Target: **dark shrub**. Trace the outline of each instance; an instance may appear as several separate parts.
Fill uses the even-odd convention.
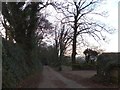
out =
[[[9,42],[3,39],[2,42],[3,43],[2,48],[2,88],[15,88],[19,82],[25,78],[30,74],[33,72],[34,72],[39,69],[40,71],[41,67],[40,60],[34,56],[33,65],[30,67],[29,68],[25,61],[25,53],[23,49],[19,47],[19,45]]]

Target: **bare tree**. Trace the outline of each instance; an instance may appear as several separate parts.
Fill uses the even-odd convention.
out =
[[[36,31],[35,34],[36,44],[37,42],[39,46],[40,45],[42,41],[45,37],[47,37],[48,34],[51,34],[51,31],[54,31],[52,30],[53,28],[52,23],[50,23],[42,13],[39,13],[39,18]]]
[[[101,40],[105,40],[104,36],[102,31],[109,32],[107,33],[112,33],[113,30],[106,26],[105,24],[91,18],[91,15],[97,15],[104,16],[104,14],[103,13],[99,13],[95,12],[97,7],[98,6],[99,6],[102,1],[103,0],[76,0],[70,1],[66,0],[66,1],[58,3],[55,3],[56,6],[59,13],[62,13],[64,17],[63,16],[62,23],[67,23],[67,25],[71,26],[71,27],[73,30],[73,35],[72,39],[73,37],[72,44],[72,62],[73,64],[76,63],[76,58],[75,60],[76,54],[76,49],[77,37],[80,36],[81,40],[84,41],[84,39],[83,35],[86,34],[92,36],[98,43],[100,39]]]
[[[62,66],[61,68],[63,57],[64,55],[66,50],[72,41],[71,37],[70,28],[66,27],[64,26],[66,25],[61,25],[61,26],[58,30],[56,25],[55,30],[55,39],[56,53],[58,58],[59,68],[60,72],[62,70]]]

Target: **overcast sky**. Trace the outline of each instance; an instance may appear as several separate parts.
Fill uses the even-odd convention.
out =
[[[103,43],[101,47],[101,48],[105,49],[106,52],[117,52],[118,50],[118,30],[117,32],[118,28],[118,3],[120,0],[106,0],[105,4],[102,4],[100,8],[99,6],[99,9],[104,11],[108,11],[108,15],[110,15],[105,19],[102,21],[108,23],[108,24],[116,29],[116,32],[115,33],[111,35],[107,35],[108,37],[109,43]],[[51,12],[53,16],[54,15],[55,16],[56,14],[56,13],[52,11],[54,10],[50,8],[49,11],[50,14]],[[49,17],[49,20],[54,23],[54,21],[55,17],[52,17],[53,18]],[[94,45],[94,42],[91,44]]]
[[[118,52],[118,4],[119,0],[106,0],[103,5],[102,3],[99,8],[100,11],[108,11],[108,17],[103,19],[100,18],[100,20],[106,23],[110,26],[115,28],[116,29],[115,33],[111,35],[109,34],[107,34],[107,40],[110,42],[105,43],[103,42],[101,46],[101,48],[105,50],[105,52]],[[49,12],[51,12],[53,16],[57,16],[54,14],[56,13],[51,10],[53,9],[50,9]],[[92,43],[91,41],[91,46],[96,46],[98,45],[94,42]],[[48,19],[51,20],[54,24],[54,18],[53,17],[51,18]],[[97,16],[96,19],[99,19]]]
[[[106,51],[110,52],[114,52],[112,51],[117,52],[118,50],[118,4],[119,0],[107,0],[106,6],[105,4],[103,9],[109,10],[108,11],[109,13],[109,15],[106,21],[108,22],[106,23],[108,23],[112,26],[117,30],[113,35],[109,35],[109,37],[107,37],[111,40],[110,41],[108,44],[104,45],[104,47],[106,50]]]

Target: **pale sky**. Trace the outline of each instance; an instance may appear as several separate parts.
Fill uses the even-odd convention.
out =
[[[104,5],[103,6],[102,8],[108,10],[108,14],[109,14],[108,18],[106,20],[107,24],[108,23],[116,29],[116,32],[113,34],[108,36],[108,37],[110,40],[110,42],[109,43],[104,45],[104,47],[106,50],[106,52],[118,52],[118,4],[119,0],[109,0],[105,1],[108,2]]]
[[[106,34],[107,36],[107,40],[110,42],[107,43],[103,42],[100,48],[105,50],[105,52],[118,52],[118,4],[119,0],[106,0],[103,5],[102,3],[99,8],[98,9],[98,10],[103,11],[108,11],[108,17],[103,19],[100,18],[100,21],[104,22],[110,26],[116,29],[115,33],[110,35],[111,34]],[[48,11],[53,14],[52,15],[56,16],[57,14],[51,9]],[[54,23],[54,21],[55,17],[51,17],[53,18],[49,18],[50,21]],[[90,44],[92,44],[92,45],[96,46],[97,44],[94,42]],[[99,20],[99,17],[97,17],[95,18]]]
[[[106,52],[117,52],[118,50],[118,30],[117,32],[118,28],[118,3],[120,0],[106,0],[106,3],[101,5],[101,7],[99,7],[99,9],[104,11],[108,11],[108,15],[110,15],[105,19],[103,19],[103,22],[109,23],[108,24],[116,29],[116,32],[115,33],[111,35],[107,35],[108,37],[109,43],[103,43],[101,47],[101,48],[105,49]],[[49,9],[49,12],[47,12],[51,14],[52,12],[52,15],[56,16],[56,13],[52,10],[54,9]],[[55,17],[49,17],[49,20],[54,23]],[[93,41],[92,45],[96,44],[94,42]]]
[[[108,33],[107,38],[109,42],[108,43],[104,43],[104,41],[101,46],[102,49],[105,49],[105,52],[118,52],[118,4],[119,0],[106,0],[106,3],[102,5],[101,4],[100,10],[103,10],[108,11],[108,15],[110,15],[105,19],[103,19],[103,22],[108,23],[108,25],[109,25],[114,28],[117,30],[113,33],[115,34],[109,34]]]

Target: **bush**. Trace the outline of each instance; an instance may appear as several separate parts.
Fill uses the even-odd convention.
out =
[[[85,63],[80,63],[72,64],[75,71],[76,70],[95,70],[96,68],[96,64],[94,63],[89,63],[83,62]]]
[[[34,73],[34,70],[40,70],[40,72],[43,68],[40,58],[41,59],[40,57],[39,50],[38,48],[34,48],[31,53],[32,58],[32,62],[33,66],[31,66],[31,70],[32,68]]]
[[[102,79],[106,82],[110,82],[108,83],[113,82],[117,82],[119,78],[113,77],[113,70],[115,71],[116,70],[118,69],[119,72],[120,66],[118,59],[119,60],[118,58],[120,54],[118,53],[104,53],[100,55],[99,54],[97,61],[97,76],[99,76],[99,78],[103,78],[103,77],[106,79]],[[114,70],[114,69],[115,67],[116,69]]]
[[[29,71],[29,69],[25,62],[25,58],[23,57],[25,57],[24,50],[23,50],[16,44],[11,43],[7,41],[6,42],[3,38],[2,56],[2,60],[3,58],[2,65],[3,66],[2,69],[3,69],[2,72],[3,75],[1,76],[3,76],[2,81],[3,79],[2,85],[3,83],[3,88],[9,88],[16,87],[17,83],[26,76],[28,75]]]
[[[15,88],[19,82],[25,78],[30,74],[36,71],[37,70],[41,69],[42,66],[39,59],[35,57],[33,60],[33,65],[30,67],[26,64],[25,59],[25,54],[24,50],[20,47],[19,46],[19,45],[9,42],[3,39],[2,56],[2,60],[3,58],[2,65],[2,87],[5,88]],[[33,56],[34,58],[34,55]]]
[[[78,63],[74,64],[72,64],[73,70],[80,70],[81,69],[81,65]]]

